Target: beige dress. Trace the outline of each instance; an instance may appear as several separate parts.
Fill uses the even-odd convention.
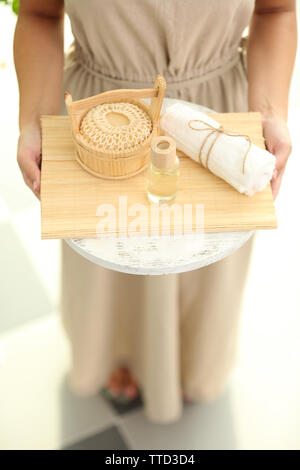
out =
[[[83,258],[62,241],[62,320],[70,341],[73,361],[70,373],[70,385],[74,393],[87,396],[98,393],[107,380],[115,364],[125,364],[129,366],[140,387],[144,402],[145,415],[153,422],[167,423],[178,419],[182,412],[182,391],[191,398],[198,401],[214,400],[224,391],[235,362],[237,350],[241,300],[254,237],[233,254],[207,267],[181,274],[154,276],[124,274],[100,267]],[[205,105],[219,112],[247,111],[247,77],[241,54],[238,48],[243,30],[248,24],[254,8],[254,0],[97,0],[65,0],[65,7],[71,21],[75,42],[66,60],[64,89],[70,91],[76,100],[111,89],[152,87],[157,73],[162,73],[167,81],[166,97],[178,98]]]

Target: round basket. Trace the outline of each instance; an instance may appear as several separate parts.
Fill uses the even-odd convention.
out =
[[[114,90],[100,94],[85,100],[73,102],[68,93],[66,95],[66,103],[70,117],[72,118],[72,137],[77,161],[84,169],[95,176],[108,179],[122,179],[135,175],[145,169],[147,165],[150,152],[150,145],[152,140],[158,133],[158,123],[163,96],[165,88],[164,83],[160,78],[153,89],[141,90]],[[139,108],[143,113],[137,113],[138,116],[147,116],[147,132],[140,145],[137,133],[133,139],[127,141],[126,147],[116,151],[106,148],[102,144],[102,150],[99,150],[100,146],[98,146],[81,133],[81,125],[88,113],[99,105],[109,105],[114,103],[128,103],[134,105],[131,109]],[[127,132],[128,136],[131,132],[138,132],[142,126],[136,125],[136,131],[132,123],[138,123],[138,118],[132,121],[128,120],[131,126]],[[152,101],[149,107],[144,101],[139,99],[142,95],[152,96]],[[118,129],[123,128],[123,135],[126,130],[123,123],[119,127],[115,125],[116,135],[120,136]],[[123,113],[115,111],[115,115]],[[137,95],[137,98],[134,97],[134,91]],[[134,145],[130,144],[132,140]]]

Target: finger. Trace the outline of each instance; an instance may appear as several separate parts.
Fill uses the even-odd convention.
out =
[[[284,154],[284,156],[276,154],[276,162],[275,167],[277,171],[277,175],[278,175],[284,171],[287,163],[287,158]]]
[[[33,190],[36,196],[40,199],[40,178],[39,181],[34,181],[33,184]]]
[[[272,178],[271,185],[273,197],[274,201],[277,198],[281,184],[283,175],[283,172],[282,172],[278,174],[278,176],[273,180]]]
[[[32,190],[35,183],[35,191],[39,191],[40,181],[40,170],[37,162],[34,160],[30,158],[18,157],[18,161],[20,168],[22,172],[30,182],[31,184]]]
[[[38,185],[36,190],[34,184],[33,186],[33,191],[36,197],[40,200],[40,186]]]
[[[24,182],[32,191],[39,200],[40,198],[40,171],[38,167],[36,168],[32,168],[27,164],[25,164],[25,166],[23,161],[20,162],[18,161],[22,174]],[[35,162],[31,162],[33,167]]]
[[[279,144],[276,148],[274,153],[276,157],[276,168],[280,171],[285,168],[290,154],[291,152],[291,145],[287,143],[283,143],[285,144]]]
[[[29,178],[28,179],[25,173],[23,173],[22,175],[25,183],[32,191],[37,198],[40,199],[40,186],[38,185],[37,189],[34,184]]]

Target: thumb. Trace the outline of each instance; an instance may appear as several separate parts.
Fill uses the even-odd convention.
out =
[[[36,160],[31,158],[22,158],[24,159],[20,159],[19,163],[23,176],[25,182],[35,194],[39,195],[40,191],[40,169],[38,164]]]

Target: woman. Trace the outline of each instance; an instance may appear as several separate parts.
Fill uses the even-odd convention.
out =
[[[41,114],[60,114],[62,90],[69,90],[75,100],[115,88],[139,88],[152,87],[157,73],[162,73],[167,81],[166,97],[179,98],[201,104],[220,112],[261,111],[266,147],[277,156],[277,163],[272,182],[273,196],[277,196],[291,147],[287,125],[288,95],[296,48],[296,25],[295,0],[234,0],[227,2],[220,0],[86,0],[53,0],[47,3],[40,0],[21,0],[14,45],[16,69],[20,88],[20,133],[18,149],[18,161],[26,183],[39,197],[41,148],[39,118]],[[182,410],[182,395],[194,401],[213,400],[223,392],[234,363],[238,341],[239,309],[253,242],[251,238],[245,245],[232,255],[207,267],[182,274],[159,276],[136,276],[115,272],[95,265],[76,254],[63,241],[62,306],[63,323],[71,342],[73,362],[70,384],[74,392],[83,395],[94,394],[105,384],[116,394],[122,393],[134,398],[140,386],[143,393],[146,414],[150,420],[165,423],[178,419]],[[76,43],[67,57],[63,73],[63,23],[64,7],[70,18]],[[246,63],[239,49],[242,32],[251,21]]]

